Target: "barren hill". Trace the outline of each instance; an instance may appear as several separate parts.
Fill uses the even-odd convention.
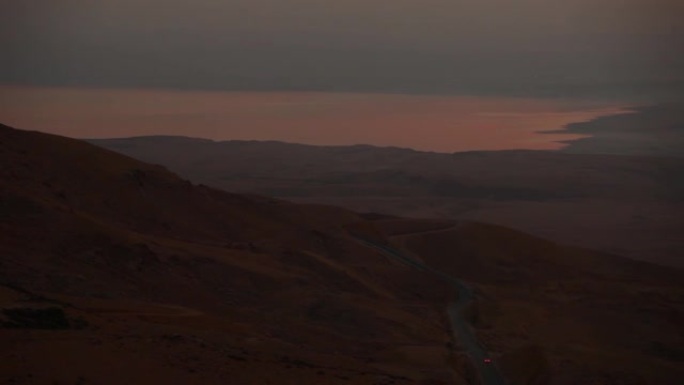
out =
[[[177,137],[145,137],[90,141],[98,145],[145,161],[163,165],[191,180],[227,190],[271,195],[300,202],[334,204],[361,212],[372,212],[412,217],[484,221],[514,228],[559,242],[606,251],[637,259],[683,267],[684,231],[684,159],[666,157],[583,154],[537,151],[472,152],[448,154],[420,152],[408,149],[355,146],[321,147],[276,142],[236,141],[219,142]]]
[[[356,214],[335,207],[300,205],[263,197],[232,194],[186,182],[161,167],[148,165],[76,140],[2,127],[0,131],[0,289],[3,309],[2,354],[7,357],[0,365],[1,382],[32,383],[72,382],[95,383],[293,383],[408,383],[453,378],[447,347],[448,331],[442,313],[449,291],[416,272],[396,264],[349,238],[348,231],[376,238],[372,227]],[[52,325],[75,326],[62,331],[35,330]],[[44,314],[35,309],[56,307],[56,315]]]
[[[684,337],[681,326],[684,322],[684,273],[680,270],[668,268],[594,251],[561,245],[500,226],[474,222],[456,223],[390,218],[376,220],[376,224],[397,244],[421,257],[431,266],[474,285],[478,294],[476,301],[470,309],[470,319],[480,338],[491,351],[501,353],[499,361],[510,382],[516,384],[675,384],[684,376],[681,364],[684,357]]]
[[[361,215],[337,207],[298,204],[260,196],[234,194],[185,181],[160,166],[146,164],[80,141],[1,126],[0,131],[0,327],[0,382],[22,384],[80,383],[85,384],[157,383],[216,384],[465,384],[474,381],[473,372],[456,341],[451,340],[445,309],[456,293],[428,274],[403,265],[357,240],[361,238],[405,252],[452,276],[466,280],[475,289],[476,299],[468,317],[512,384],[678,384],[681,374],[682,272],[592,251],[564,246],[498,226],[442,220],[413,220],[381,215]]]

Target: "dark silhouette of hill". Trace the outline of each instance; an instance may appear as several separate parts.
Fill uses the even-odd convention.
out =
[[[4,126],[0,128],[0,294],[2,309],[27,308],[57,306],[64,310],[67,321],[90,326],[64,334],[33,335],[29,325],[40,325],[41,320],[20,321],[29,329],[3,330],[2,355],[13,354],[0,365],[1,382],[18,381],[32,375],[31,383],[78,381],[105,383],[298,383],[372,383],[376,380],[407,384],[453,377],[447,351],[448,331],[442,312],[450,291],[424,276],[393,263],[350,238],[349,231],[374,238],[373,226],[355,213],[334,207],[303,205],[257,196],[233,194],[184,181],[160,166],[149,165],[80,141],[33,132],[18,131]],[[408,347],[421,346],[420,352],[435,358],[428,363]],[[10,326],[17,322],[0,318]],[[118,370],[111,372],[112,361]]]
[[[265,194],[304,202],[340,205],[357,211],[425,218],[469,219],[496,223],[562,242],[670,265],[683,266],[684,239],[679,236],[684,230],[684,159],[669,157],[580,154],[539,151],[472,152],[448,154],[421,152],[408,149],[361,146],[312,146],[279,142],[233,141],[220,142],[168,137],[147,137],[90,141],[95,144],[149,162],[163,165],[194,181],[231,191]]]
[[[634,108],[624,113],[610,116],[601,117],[588,122],[575,123],[567,126],[561,131],[551,131],[548,133],[567,133],[591,135],[585,138],[569,141],[563,151],[570,153],[593,153],[629,155],[667,156],[684,157],[684,103],[675,103],[661,104]]]

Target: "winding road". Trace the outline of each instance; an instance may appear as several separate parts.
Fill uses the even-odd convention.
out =
[[[482,385],[506,385],[506,382],[494,362],[487,363],[483,361],[490,356],[477,338],[463,316],[463,311],[474,298],[473,290],[460,280],[433,268],[416,259],[406,255],[398,250],[385,245],[378,244],[362,238],[353,237],[364,244],[379,250],[388,256],[406,265],[433,274],[441,279],[450,283],[458,289],[458,298],[457,302],[449,304],[447,309],[454,338],[459,341],[461,346],[472,361],[479,374]]]

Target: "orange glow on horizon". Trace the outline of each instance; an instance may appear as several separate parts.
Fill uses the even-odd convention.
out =
[[[2,86],[0,92],[3,102],[0,108],[0,122],[24,129],[37,130],[77,138],[103,138],[154,135],[178,135],[219,140],[275,140],[320,145],[366,144],[403,147],[440,152],[516,149],[557,149],[563,146],[559,141],[574,139],[582,136],[566,134],[539,134],[540,131],[557,130],[568,124],[624,111],[625,106],[577,101],[507,98],[304,92],[223,92],[26,87]]]

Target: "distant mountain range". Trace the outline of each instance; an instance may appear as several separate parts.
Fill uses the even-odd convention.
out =
[[[142,137],[89,141],[95,144],[147,162],[163,165],[192,181],[231,191],[270,195],[304,202],[340,205],[357,211],[416,217],[481,220],[512,227],[561,242],[677,266],[684,266],[684,239],[680,236],[684,231],[684,158],[622,155],[579,154],[545,151],[516,151],[470,152],[447,154],[415,151],[408,149],[365,146],[315,146],[277,142],[241,141],[220,142],[182,137]]]
[[[580,122],[571,124],[558,131],[552,131],[548,133],[566,133],[591,135],[585,138],[569,141],[563,151],[571,153],[596,153],[626,155],[668,156],[677,157],[684,157],[684,103],[676,103],[672,102],[635,108],[622,114],[601,117],[588,122]]]

